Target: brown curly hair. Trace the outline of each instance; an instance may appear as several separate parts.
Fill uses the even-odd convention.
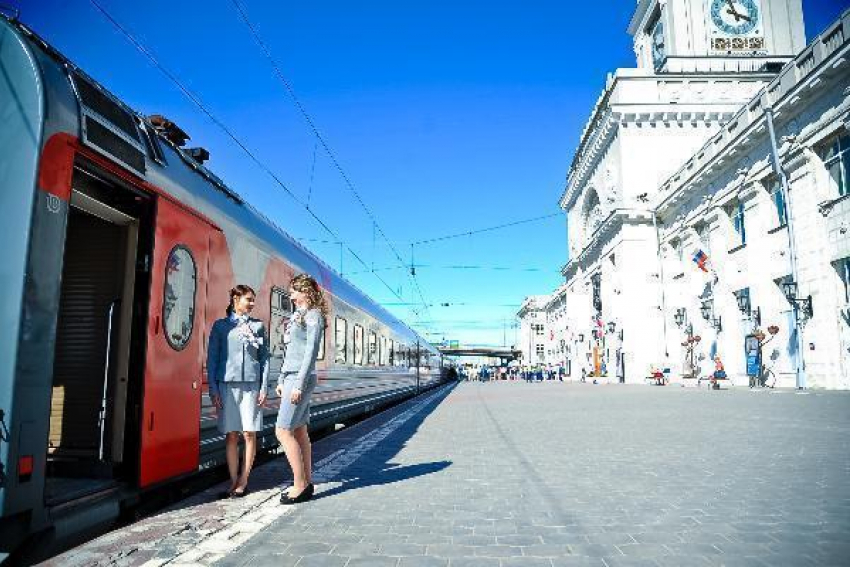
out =
[[[290,283],[291,288],[303,293],[307,296],[309,304],[309,308],[315,308],[319,309],[324,319],[326,326],[328,317],[329,309],[323,292],[315,279],[309,275],[302,273],[293,277]]]

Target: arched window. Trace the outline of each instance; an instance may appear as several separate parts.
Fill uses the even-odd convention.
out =
[[[164,284],[163,313],[163,326],[165,338],[170,346],[176,350],[182,350],[188,343],[191,337],[193,329],[195,308],[195,298],[197,286],[197,272],[195,262],[189,249],[183,245],[177,245],[170,252],[167,260]]]

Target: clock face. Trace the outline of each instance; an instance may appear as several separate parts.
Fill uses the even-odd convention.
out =
[[[651,49],[654,68],[657,69],[662,65],[666,56],[665,38],[664,35],[663,25],[660,19],[653,28],[651,39]]]
[[[736,36],[749,34],[759,26],[761,14],[758,6],[754,0],[712,0],[710,10],[711,21],[717,29],[725,34]]]

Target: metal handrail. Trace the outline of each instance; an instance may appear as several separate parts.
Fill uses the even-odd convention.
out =
[[[99,460],[103,462],[104,452],[104,441],[107,404],[108,381],[109,377],[113,324],[115,307],[120,303],[120,299],[115,299],[109,304],[108,311],[108,322],[106,351],[102,392],[102,396],[98,418],[100,435],[99,448]]]

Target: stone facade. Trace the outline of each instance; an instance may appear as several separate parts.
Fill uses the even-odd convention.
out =
[[[544,306],[544,310],[546,322],[545,364],[551,368],[565,368],[568,373],[570,369],[568,361],[569,346],[571,342],[567,316],[567,299],[566,286],[560,286],[551,296]]]
[[[612,74],[583,134],[560,203],[567,214],[569,262],[563,267],[565,298],[562,337],[568,342],[567,359],[573,369],[584,368],[629,382],[642,382],[652,365],[671,369],[672,377],[704,375],[713,369],[712,357],[721,355],[734,382],[747,383],[743,339],[757,327],[779,326],[779,332],[763,345],[764,362],[775,372],[777,385],[796,385],[796,356],[805,365],[805,386],[849,389],[847,280],[848,235],[848,201],[823,164],[828,151],[847,132],[849,19],[847,14],[805,48],[799,0],[763,0],[757,3],[762,24],[749,34],[764,47],[756,53],[716,53],[705,31],[707,14],[696,11],[703,1],[640,1],[631,25],[639,67]],[[773,107],[782,160],[791,187],[785,206],[794,230],[798,275],[790,273],[789,229],[778,217],[778,177],[772,166],[765,108]],[[803,322],[801,337],[805,350],[798,354],[794,310],[781,291],[781,282],[796,278],[801,297],[812,293],[814,316]],[[660,21],[669,47],[660,56],[650,48],[658,43]],[[708,258],[702,271],[692,259],[701,252]],[[739,310],[739,297],[749,298],[749,312]]]
[[[715,352],[726,353],[727,371],[740,382],[746,382],[742,339],[756,328],[778,327],[779,331],[765,346],[764,361],[776,374],[776,385],[849,389],[850,381],[850,345],[847,312],[847,263],[850,256],[850,209],[846,184],[849,171],[843,170],[843,188],[831,177],[827,164],[830,150],[843,139],[849,143],[850,101],[850,12],[822,33],[761,92],[742,109],[662,186],[654,207],[657,212],[666,287],[670,290],[666,313],[684,309],[702,340],[701,353],[706,360]],[[798,283],[798,297],[812,297],[813,317],[799,312],[802,351],[797,347],[794,310],[780,285],[791,278]],[[773,163],[766,111],[772,108],[780,161],[789,183],[787,201],[775,194],[781,185]],[[691,256],[697,248],[709,254],[709,272],[694,271]],[[742,312],[735,298],[743,292],[750,297],[750,312]],[[702,305],[709,305],[721,327],[701,316]],[[673,351],[682,334],[674,332],[667,337],[667,349]],[[796,274],[791,262],[791,238],[797,256]],[[798,356],[805,372],[800,383],[796,373]]]
[[[522,365],[528,367],[546,364],[546,354],[548,330],[545,307],[551,296],[547,295],[536,295],[525,298],[517,314],[520,325],[520,335],[519,344],[514,346],[522,352]]]

